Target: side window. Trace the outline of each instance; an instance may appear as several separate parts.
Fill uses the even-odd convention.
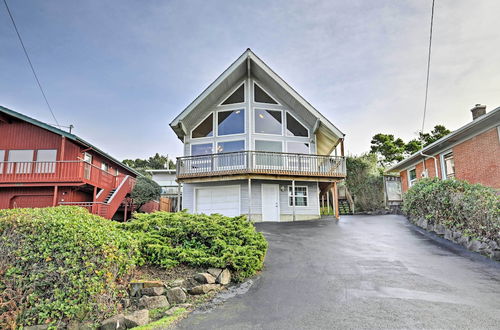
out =
[[[282,135],[282,111],[278,110],[255,109],[254,114],[255,112],[255,119],[254,124],[255,133],[268,134],[278,135]]]
[[[221,103],[221,105],[235,104],[239,103],[243,103],[245,100],[245,91],[244,84],[243,84],[235,90],[230,96]]]
[[[416,169],[414,168],[415,169],[408,170],[408,178],[410,188],[416,181],[417,179],[416,173]]]
[[[32,165],[34,153],[34,150],[10,150],[8,154],[8,159],[9,163],[7,171],[9,173],[31,173],[32,169]]]
[[[192,144],[191,147],[191,156],[202,155],[212,154],[213,152],[212,147],[212,143],[207,143],[205,144]]]
[[[239,110],[219,111],[217,114],[217,132],[218,136],[221,136],[235,134],[240,134],[245,132],[245,117],[243,109],[237,109]]]
[[[307,187],[305,186],[295,186],[295,192],[292,192],[292,186],[289,186],[288,189],[289,202],[289,206],[293,206],[293,200],[295,197],[295,206],[307,206],[308,204],[308,196]]]
[[[213,136],[213,114],[211,114],[203,120],[192,132],[192,138],[196,138],[211,137]]]
[[[103,162],[101,165],[101,169],[104,171],[108,172],[109,170],[109,165],[107,163]]]
[[[277,104],[279,103],[267,93],[260,87],[256,84],[254,82],[254,100],[255,102],[273,104]]]
[[[5,157],[5,150],[0,150],[0,174],[4,173],[3,172],[4,163]]]
[[[309,136],[307,128],[305,127],[296,119],[291,114],[287,113],[286,116],[286,132],[287,136],[292,136],[307,137]]]
[[[36,167],[36,173],[55,173],[57,156],[57,150],[53,149],[49,149],[45,150],[37,150]]]
[[[443,156],[444,166],[444,172],[445,172],[443,177],[448,179],[450,178],[454,178],[455,176],[455,168],[454,161],[453,152],[451,152]]]

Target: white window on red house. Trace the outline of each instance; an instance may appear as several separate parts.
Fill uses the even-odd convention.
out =
[[[415,169],[408,170],[408,178],[409,186],[411,187],[417,180],[416,169],[414,168]]]
[[[104,171],[108,172],[109,170],[109,166],[108,164],[103,162],[101,165],[101,169]]]
[[[455,169],[453,153],[451,152],[443,156],[444,164],[444,169],[445,173],[444,177],[448,179],[450,178],[454,178],[455,176]]]
[[[55,173],[56,168],[56,164],[57,150],[55,149],[47,149],[43,150],[37,150],[36,167],[35,172],[38,173]]]
[[[5,150],[0,150],[0,174],[4,173],[3,172],[4,163],[5,155]]]
[[[10,150],[8,154],[8,163],[9,161],[7,172],[9,174],[14,172],[18,174],[31,173],[32,169],[32,165],[34,153],[34,150]]]

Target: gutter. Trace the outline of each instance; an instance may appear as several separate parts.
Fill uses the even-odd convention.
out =
[[[435,171],[435,176],[438,177],[437,159],[436,157],[431,155],[425,154],[424,155],[423,151],[420,151],[419,154],[424,157],[423,165],[424,169],[426,169],[425,160],[426,160],[425,157],[430,157],[434,159]]]

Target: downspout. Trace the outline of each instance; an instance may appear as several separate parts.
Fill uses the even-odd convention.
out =
[[[425,160],[426,160],[425,157],[430,157],[434,159],[435,171],[435,177],[438,178],[439,178],[438,174],[437,159],[435,156],[425,154],[421,151],[420,150],[420,155],[424,157],[424,161],[423,163],[424,169],[426,169]]]

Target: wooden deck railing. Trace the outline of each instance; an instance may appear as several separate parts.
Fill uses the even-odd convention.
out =
[[[116,176],[103,170],[96,166],[83,161],[77,160],[77,161],[29,162],[0,162],[0,184],[57,183],[81,182],[91,184],[103,188],[113,189],[119,184],[119,180],[123,179],[123,175]]]
[[[240,152],[234,152],[182,157],[177,157],[177,174],[178,178],[187,178],[224,175],[241,174],[265,174],[322,177],[346,177],[346,166],[344,157],[309,154],[286,153],[257,151],[242,151]]]

